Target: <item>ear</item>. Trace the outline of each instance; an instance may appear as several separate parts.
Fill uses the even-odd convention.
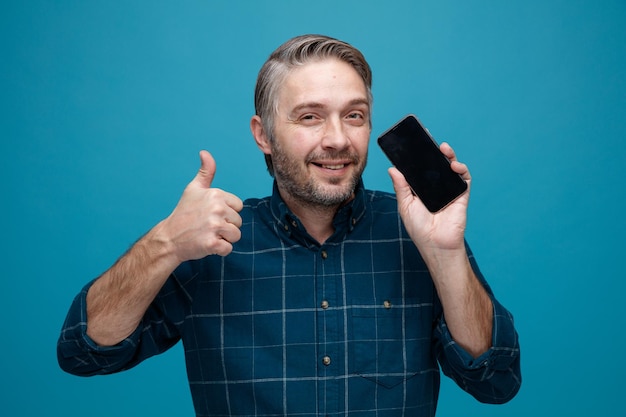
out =
[[[250,128],[253,136],[257,145],[262,152],[267,155],[271,155],[271,147],[269,142],[269,138],[265,131],[261,118],[257,115],[254,115],[251,120],[250,124]]]

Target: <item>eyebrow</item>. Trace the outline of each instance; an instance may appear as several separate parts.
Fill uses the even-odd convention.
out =
[[[323,103],[317,102],[306,102],[298,105],[291,110],[290,114],[296,113],[302,110],[307,109],[318,109],[326,107]],[[365,98],[357,98],[348,102],[346,107],[365,105],[369,110],[370,105],[369,101]]]

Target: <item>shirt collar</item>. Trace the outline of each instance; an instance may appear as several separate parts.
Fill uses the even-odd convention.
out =
[[[308,235],[303,225],[297,217],[288,207],[280,195],[276,181],[274,181],[270,205],[272,215],[277,223],[281,231],[305,244],[307,246],[320,246],[317,242]],[[355,197],[348,203],[339,209],[333,220],[335,231],[328,241],[340,240],[348,233],[354,229],[365,214],[366,204],[366,195],[362,179],[360,179],[355,189]]]

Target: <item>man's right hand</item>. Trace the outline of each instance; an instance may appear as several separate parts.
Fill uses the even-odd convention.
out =
[[[196,259],[215,254],[225,256],[232,252],[232,244],[239,240],[241,236],[240,229],[242,222],[239,212],[243,207],[242,201],[236,196],[220,189],[211,187],[216,171],[216,164],[210,153],[204,150],[200,152],[201,166],[195,178],[189,183],[175,209],[160,225],[160,231],[168,242],[172,244],[172,248],[179,262]]]
[[[189,183],[176,207],[170,215],[158,224],[143,237],[90,287],[87,296],[87,333],[98,345],[109,346],[115,345],[128,336],[136,329],[147,309],[173,270],[182,262],[215,254],[226,256],[232,251],[232,244],[241,238],[240,228],[242,221],[238,212],[244,207],[239,198],[222,190],[211,187],[216,168],[215,162],[208,152],[200,151],[201,166],[195,178]]]

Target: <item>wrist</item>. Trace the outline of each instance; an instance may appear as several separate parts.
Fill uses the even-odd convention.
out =
[[[473,277],[473,271],[464,245],[462,248],[454,249],[438,249],[420,250],[420,253],[425,263],[436,286],[441,283],[450,282],[446,287],[453,283],[460,285],[464,285],[467,279]]]
[[[147,256],[151,258],[157,263],[162,263],[169,266],[173,271],[183,261],[178,254],[176,250],[176,246],[168,231],[166,220],[160,222],[141,239],[139,243],[140,243]]]

